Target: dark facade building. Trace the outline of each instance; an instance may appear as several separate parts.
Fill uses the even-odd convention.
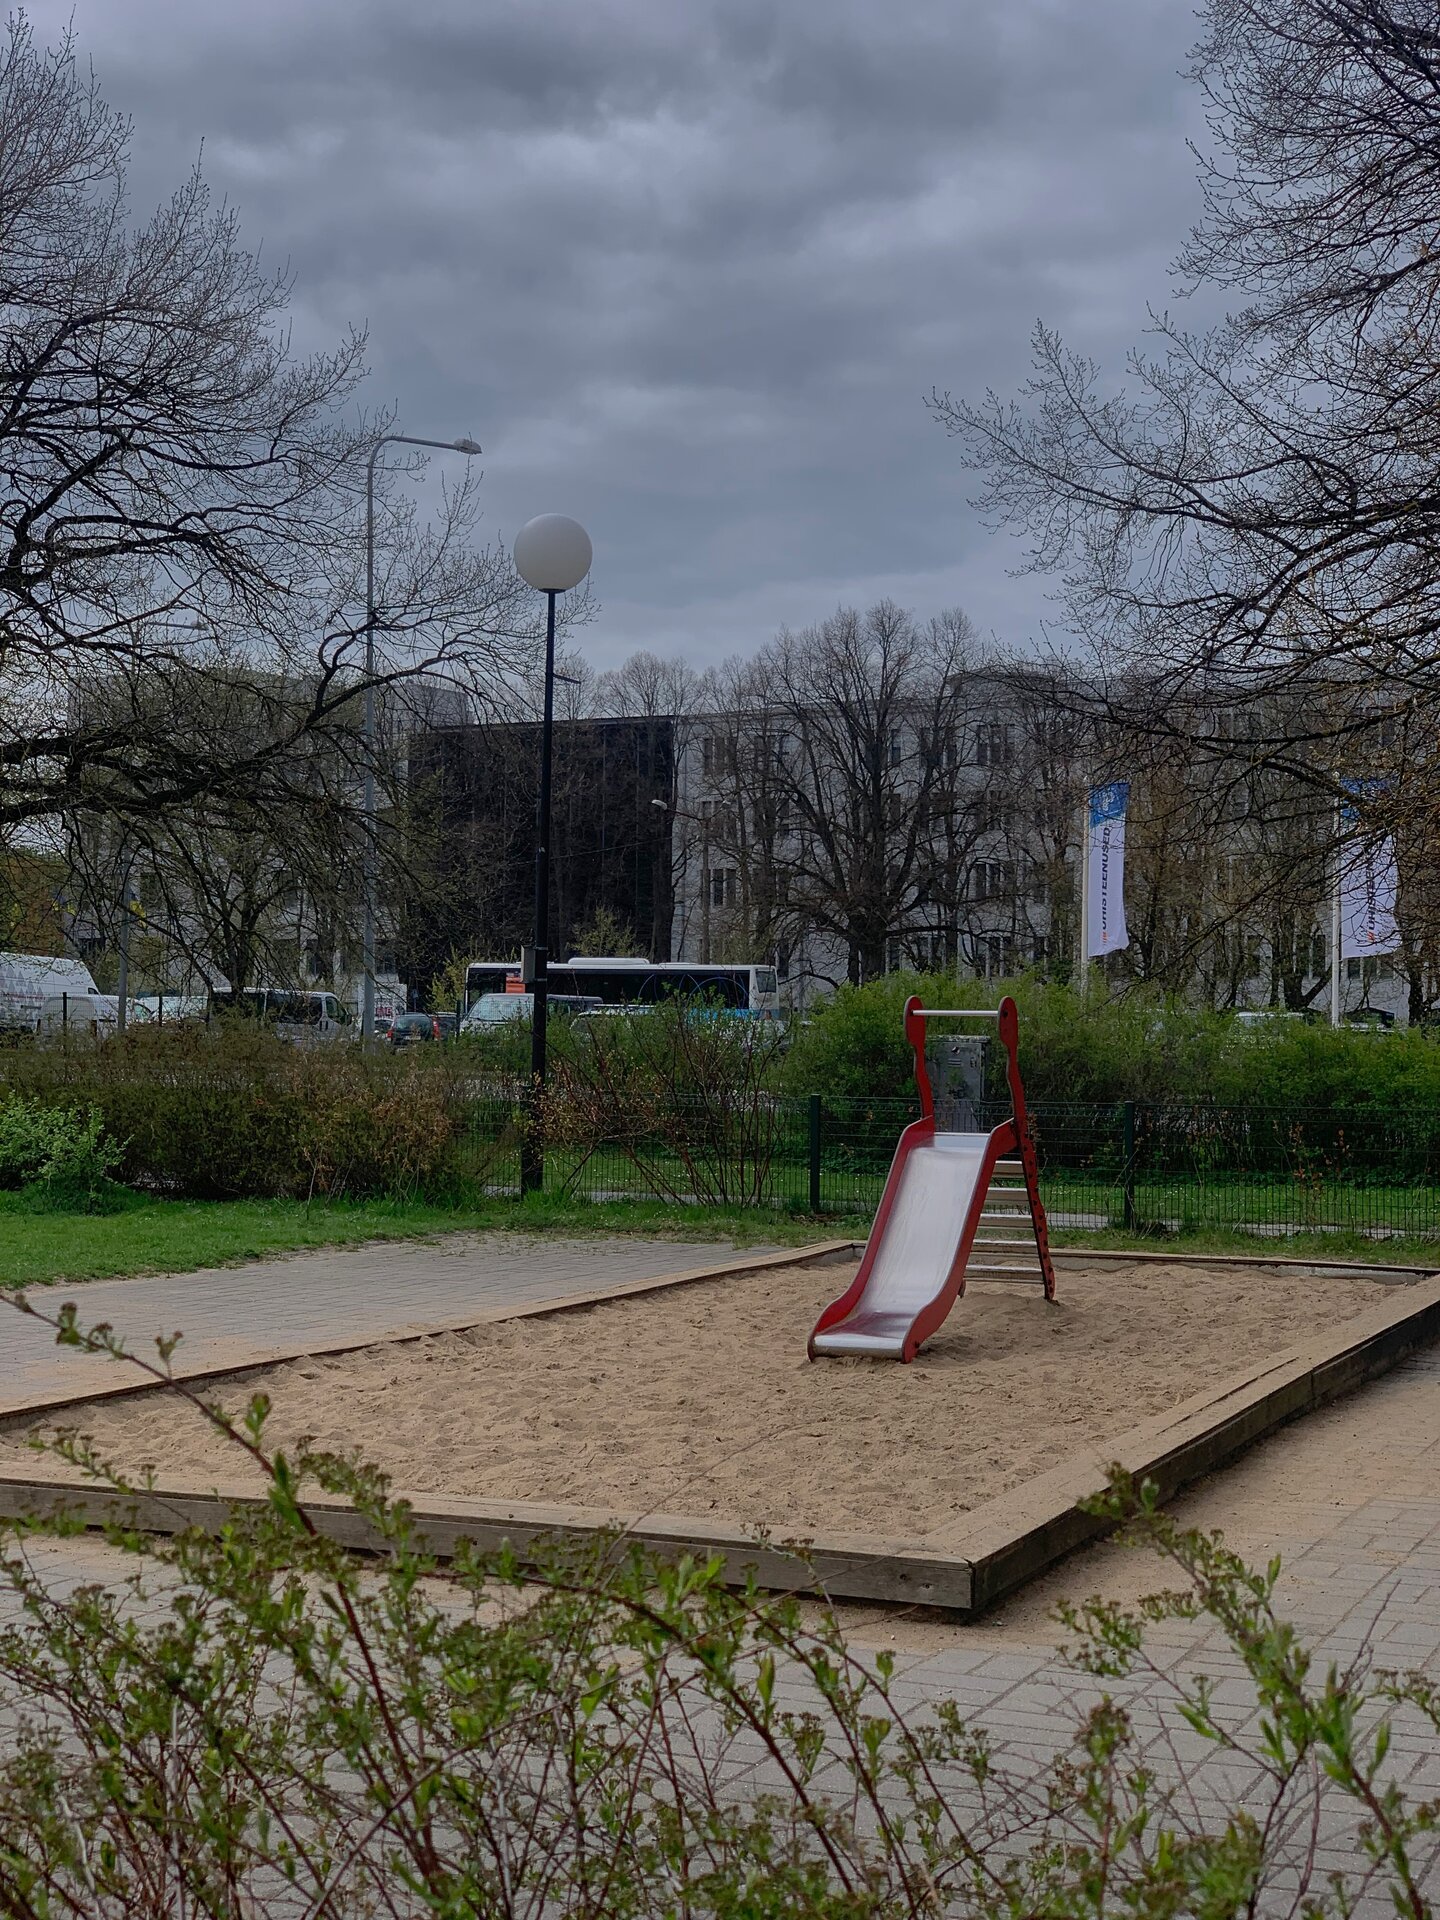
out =
[[[428,867],[439,875],[436,887],[419,891],[402,916],[399,965],[412,984],[430,980],[456,952],[475,958],[513,959],[532,936],[536,802],[541,748],[537,723],[451,726],[423,731],[411,742],[408,771],[415,830],[429,848]],[[668,718],[612,718],[557,721],[554,729],[553,812],[550,857],[552,956],[569,955],[576,937],[602,911],[633,932],[637,949],[653,960],[670,959],[674,909],[669,805],[674,791],[675,727]]]

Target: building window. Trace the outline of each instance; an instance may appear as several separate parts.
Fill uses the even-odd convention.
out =
[[[1037,719],[1033,726],[1033,736],[1038,747],[1066,760],[1074,754],[1078,743],[1078,732],[1075,719],[1068,717],[1048,717]]]
[[[980,977],[987,979],[1006,978],[1014,972],[1015,943],[1013,936],[1007,933],[995,932],[979,936],[975,942],[976,970]]]
[[[997,722],[984,722],[977,728],[977,765],[996,767],[1008,765],[1012,757],[1011,728],[1008,724]]]
[[[707,735],[702,739],[702,768],[705,776],[710,777],[734,773],[736,764],[734,741],[723,736]]]
[[[708,890],[710,904],[713,908],[722,909],[732,908],[737,904],[738,892],[738,871],[732,868],[707,868],[703,877],[703,884]]]
[[[890,937],[887,942],[887,957],[886,964],[888,972],[895,972],[900,970],[903,964],[903,958],[901,942],[898,937]]]
[[[979,861],[972,867],[971,897],[978,901],[1006,899],[1013,895],[1015,882],[1015,866],[1013,861],[1002,860],[998,861]]]
[[[888,743],[888,763],[891,768],[900,767],[902,759],[902,739],[899,730],[894,730],[889,734]]]
[[[1360,957],[1351,957],[1346,962],[1346,976],[1349,981],[1359,981],[1362,977],[1362,961]]]

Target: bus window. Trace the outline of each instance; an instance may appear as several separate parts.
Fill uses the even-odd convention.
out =
[[[772,968],[755,968],[753,974],[756,995],[763,997],[770,997],[777,995],[778,987],[776,970]]]

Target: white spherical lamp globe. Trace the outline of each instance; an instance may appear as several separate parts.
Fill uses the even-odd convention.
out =
[[[588,573],[593,555],[592,543],[584,528],[575,520],[559,514],[545,514],[530,520],[517,534],[514,544],[514,560],[518,571],[528,584],[542,592],[563,592],[577,586]]]

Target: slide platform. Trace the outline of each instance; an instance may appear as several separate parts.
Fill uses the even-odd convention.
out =
[[[868,1355],[910,1361],[948,1315],[969,1277],[1038,1283],[1048,1301],[1055,1297],[1055,1279],[1017,1055],[1018,1013],[1008,996],[995,1011],[925,1008],[913,997],[905,1008],[906,1034],[914,1049],[922,1115],[902,1132],[859,1270],[848,1290],[822,1312],[809,1341],[809,1355]],[[987,1133],[937,1130],[925,1054],[926,1020],[935,1016],[995,1019],[1007,1057],[1007,1073],[1014,1109],[1011,1117]]]

